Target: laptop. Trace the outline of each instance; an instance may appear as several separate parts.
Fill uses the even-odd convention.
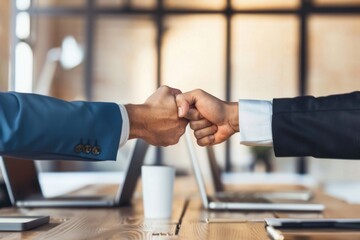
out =
[[[304,212],[311,211],[324,211],[324,205],[316,203],[311,203],[303,201],[295,202],[294,200],[290,200],[287,202],[283,200],[277,200],[273,199],[244,197],[235,198],[235,197],[208,196],[203,178],[199,161],[193,141],[189,128],[188,128],[185,134],[186,139],[186,143],[192,164],[192,165],[200,194],[202,203],[204,208],[212,210],[233,210],[256,211],[300,211]]]
[[[221,176],[221,170],[217,163],[213,147],[209,145],[206,149],[210,170],[210,174],[212,181],[209,181],[212,183],[212,187],[217,197],[218,196],[237,197],[246,196],[250,196],[258,198],[258,197],[263,198],[272,199],[295,200],[310,201],[313,197],[313,193],[311,190],[283,191],[278,191],[274,192],[266,191],[247,193],[243,191],[231,191],[227,190],[225,185],[222,181]]]
[[[138,139],[136,142],[125,168],[125,175],[123,183],[119,185],[117,192],[115,196],[69,196],[49,198],[45,198],[42,192],[35,163],[35,161],[31,160],[18,159],[9,157],[2,157],[0,162],[3,176],[9,196],[11,202],[13,206],[22,207],[115,207],[129,205],[135,190],[138,179],[141,173],[141,168],[149,145],[145,141]]]

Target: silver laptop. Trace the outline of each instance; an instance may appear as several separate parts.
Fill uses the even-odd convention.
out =
[[[211,146],[206,147],[211,177],[212,181],[209,182],[213,183],[211,185],[216,196],[225,197],[245,197],[262,198],[271,199],[294,200],[310,201],[313,197],[313,192],[310,190],[285,191],[259,191],[250,193],[246,193],[243,191],[230,191],[226,189],[226,187],[221,178],[221,170],[217,163],[213,147]]]
[[[202,175],[200,164],[189,128],[188,128],[185,134],[187,146],[190,156],[196,180],[198,185],[202,203],[204,208],[214,210],[231,210],[262,211],[324,211],[324,205],[315,203],[310,203],[302,201],[298,202],[292,201],[287,202],[283,201],[270,200],[265,198],[257,198],[241,197],[241,198],[214,196],[208,196],[207,194],[206,187]]]
[[[36,168],[35,162],[31,160],[26,160],[7,157],[2,157],[1,162],[1,167],[3,176],[10,199],[13,206],[22,207],[114,207],[128,205],[130,202],[136,187],[137,181],[141,173],[141,168],[149,145],[144,140],[137,140],[133,149],[132,153],[129,158],[125,170],[125,175],[123,183],[119,185],[116,196],[69,196],[49,198],[45,198],[42,192]]]

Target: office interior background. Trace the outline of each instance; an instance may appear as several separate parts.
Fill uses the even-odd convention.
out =
[[[224,100],[237,101],[241,98],[264,99],[291,97],[308,94],[318,96],[348,92],[360,90],[360,0],[354,0],[150,0],[2,0],[0,6],[0,91],[12,90],[26,92],[36,92],[67,100],[110,101],[120,103],[141,103],[161,85],[165,84],[185,91],[200,88]],[[311,158],[276,158],[270,150],[269,157],[273,172],[286,173],[306,173],[320,181],[336,181],[359,180],[360,161],[315,159]],[[255,167],[251,166],[260,150],[239,145],[239,135],[234,135],[228,142],[215,147],[216,158],[222,169],[229,172],[262,172],[266,170],[262,161],[257,161]],[[73,162],[42,162],[43,171],[110,171],[122,169],[131,145],[131,140],[119,153],[117,162],[95,163]],[[177,145],[160,149],[152,148],[147,159],[147,163],[162,163],[176,166],[179,173],[192,173],[184,139]],[[204,148],[198,148],[199,154],[204,160],[207,156]]]

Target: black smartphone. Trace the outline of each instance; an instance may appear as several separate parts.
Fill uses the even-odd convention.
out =
[[[49,216],[0,216],[0,231],[23,231],[32,229],[41,225],[49,223]]]
[[[270,226],[274,227],[278,229],[327,229],[325,228],[332,229],[336,229],[353,230],[360,229],[360,219],[348,219],[344,218],[340,219],[339,218],[333,219],[295,219],[275,218],[265,219],[266,224]]]

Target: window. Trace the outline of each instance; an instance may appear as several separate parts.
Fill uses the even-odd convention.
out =
[[[162,83],[185,90],[201,88],[220,98],[235,101],[239,98],[258,98],[289,97],[307,93],[318,95],[359,89],[360,76],[359,67],[360,19],[360,2],[356,0],[228,0],[188,0],[184,1],[168,0],[77,0],[70,1],[50,0],[17,0],[13,12],[16,21],[24,27],[12,30],[18,34],[13,40],[12,55],[15,55],[12,73],[16,72],[23,60],[18,58],[33,56],[33,71],[28,70],[28,75],[34,80],[25,80],[37,85],[50,50],[62,47],[63,40],[68,36],[72,36],[76,41],[78,49],[82,49],[85,57],[81,63],[72,69],[65,69],[60,66],[53,70],[53,82],[50,93],[55,96],[69,100],[80,99],[104,101],[130,102],[141,103]],[[230,171],[233,166],[243,168],[238,159],[240,155],[249,160],[250,155],[239,148],[236,135],[232,140],[216,148],[225,169]],[[185,152],[185,146],[181,145],[158,151],[153,160],[161,162],[163,157],[172,158],[171,163],[183,163],[182,155],[173,152]],[[12,74],[11,85],[13,90],[17,81],[24,81],[26,77]],[[26,53],[16,55],[19,42]],[[299,172],[307,171],[302,158],[300,164]]]

